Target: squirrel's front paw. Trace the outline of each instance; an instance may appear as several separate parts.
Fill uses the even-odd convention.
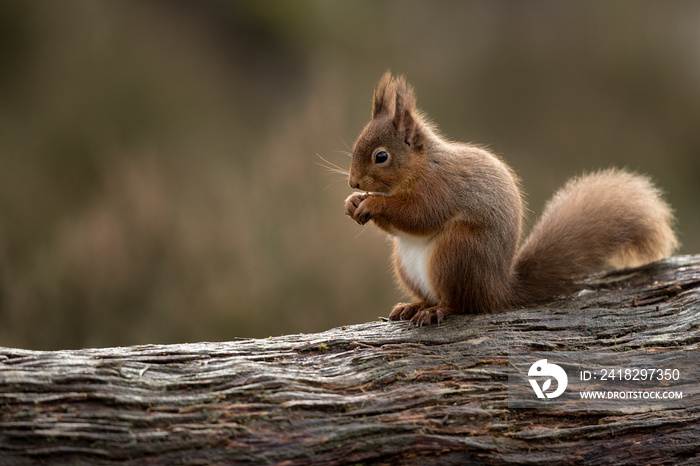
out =
[[[363,225],[373,218],[373,213],[370,207],[370,200],[374,197],[368,193],[355,193],[348,197],[345,202],[345,213],[353,219],[358,224]]]
[[[355,220],[355,213],[358,207],[367,197],[367,193],[358,193],[356,192],[349,196],[345,201],[345,214],[349,216]]]
[[[370,221],[373,217],[373,213],[370,209],[368,199],[366,199],[360,203],[354,213],[352,217],[358,224],[363,225]]]

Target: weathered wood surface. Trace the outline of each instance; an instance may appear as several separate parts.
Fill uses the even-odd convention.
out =
[[[415,329],[404,322],[378,322],[333,329],[322,333],[230,342],[44,352],[0,348],[0,464],[15,464],[50,462],[76,464],[127,462],[155,464],[376,464],[521,464],[698,464],[700,460],[700,403],[694,399],[690,408],[637,413],[536,410],[509,410],[506,399],[508,353],[521,354],[537,351],[645,351],[657,347],[679,352],[697,352],[700,341],[700,256],[685,256],[629,272],[614,272],[594,282],[592,290],[542,308],[518,310],[495,315],[450,317],[443,325]]]

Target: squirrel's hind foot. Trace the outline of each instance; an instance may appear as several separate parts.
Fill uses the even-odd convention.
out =
[[[399,320],[408,320],[412,318],[416,313],[432,306],[430,303],[423,301],[412,303],[399,303],[394,306],[389,316],[389,319],[394,321]]]
[[[434,306],[430,303],[423,301],[413,303],[400,303],[395,306],[391,312],[389,318],[394,321],[399,320],[410,320],[410,324],[420,327],[425,325],[429,325],[434,322],[438,324],[442,323],[445,317],[453,313],[452,309],[442,306]]]
[[[418,327],[427,326],[434,322],[438,324],[441,324],[445,317],[455,312],[449,308],[441,306],[434,306],[418,312],[412,317],[410,323]]]

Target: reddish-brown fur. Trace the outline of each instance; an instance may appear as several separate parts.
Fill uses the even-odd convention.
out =
[[[401,78],[393,78],[388,72],[381,79],[375,91],[371,119],[355,143],[349,180],[350,186],[361,191],[346,199],[346,213],[362,225],[371,220],[380,228],[395,237],[394,264],[398,280],[419,302],[396,305],[390,315],[392,319],[410,319],[417,325],[429,324],[453,313],[494,312],[508,307],[542,303],[580,288],[579,278],[604,268],[637,265],[659,259],[672,253],[677,243],[672,227],[673,215],[657,190],[647,178],[618,170],[607,170],[572,180],[554,196],[528,238],[520,248],[523,203],[516,175],[501,159],[477,146],[449,142],[417,111],[413,89]],[[387,162],[375,163],[375,155],[382,151],[389,154]]]

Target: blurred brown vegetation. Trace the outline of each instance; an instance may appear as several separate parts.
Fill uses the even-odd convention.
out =
[[[371,227],[361,228],[343,217],[343,200],[350,192],[345,179],[318,166],[318,155],[347,168],[346,153],[369,116],[372,87],[386,69],[405,74],[417,89],[419,105],[453,139],[486,144],[508,161],[522,177],[533,220],[550,194],[574,174],[602,167],[622,166],[653,175],[676,209],[683,253],[700,252],[700,130],[700,2],[644,2],[358,1],[354,2],[132,1],[68,0],[62,2],[3,0],[0,9],[0,345],[44,349],[228,339],[314,331],[384,316],[400,295],[393,284],[385,241]]]

